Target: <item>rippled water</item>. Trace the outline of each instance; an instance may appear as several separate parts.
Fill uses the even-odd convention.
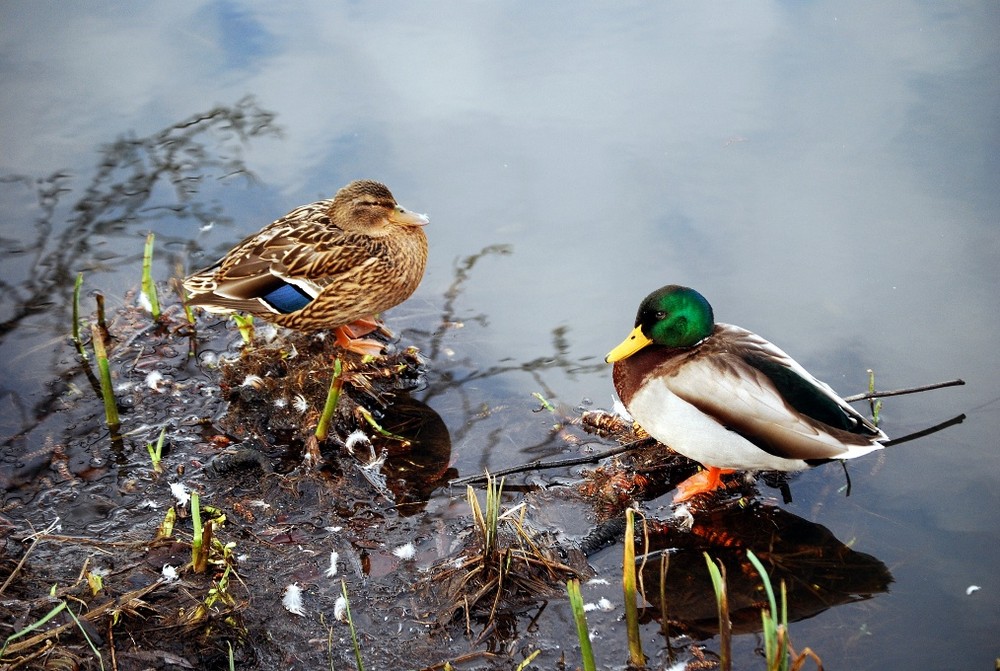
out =
[[[120,8],[7,2],[0,11],[0,58],[4,122],[0,128],[0,244],[4,260],[0,306],[0,415],[6,495],[7,517],[35,521],[69,501],[56,492],[27,497],[34,453],[69,436],[91,447],[66,459],[76,475],[105,458],[99,420],[70,427],[54,410],[84,394],[59,381],[76,359],[65,338],[72,278],[84,271],[87,290],[105,293],[112,311],[137,283],[142,242],[148,229],[158,234],[157,277],[163,280],[211,261],[235,241],[301,203],[327,196],[350,179],[366,176],[386,181],[402,204],[431,216],[429,272],[413,300],[387,317],[393,329],[434,346],[423,398],[450,428],[453,466],[462,476],[568,451],[550,437],[534,391],[567,410],[610,406],[614,391],[602,356],[629,330],[639,299],[662,283],[690,283],[712,300],[718,319],[748,327],[773,340],[845,395],[863,390],[872,367],[879,387],[890,389],[962,376],[967,387],[885,401],[882,427],[896,436],[966,412],[963,425],[851,464],[852,496],[835,495],[844,480],[835,465],[796,478],[788,512],[826,527],[840,541],[885,563],[894,578],[887,594],[831,609],[796,624],[792,634],[821,653],[829,668],[985,668],[995,658],[1000,592],[995,548],[1000,540],[997,320],[1000,203],[997,128],[1000,105],[1000,10],[993,4],[735,3],[728,6],[468,4],[344,4],[266,8],[233,2]],[[190,136],[188,126],[156,133],[217,105],[246,111]],[[92,525],[114,509],[97,482],[89,507],[74,509]],[[609,570],[620,555],[598,557]]]

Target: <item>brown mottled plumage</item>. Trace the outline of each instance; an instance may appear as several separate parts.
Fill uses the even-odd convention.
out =
[[[342,329],[401,303],[413,293],[423,277],[428,253],[427,240],[422,228],[428,218],[400,207],[387,187],[372,180],[358,180],[342,188],[335,197],[299,207],[243,241],[213,266],[190,275],[182,282],[190,295],[189,304],[217,313],[245,312],[289,328],[307,331],[337,328],[342,345],[351,335]]]

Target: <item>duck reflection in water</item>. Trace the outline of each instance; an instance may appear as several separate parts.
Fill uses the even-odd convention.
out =
[[[440,415],[425,403],[401,393],[397,395],[386,409],[381,421],[383,429],[406,440],[407,444],[404,448],[398,440],[374,438],[376,452],[383,443],[388,455],[382,469],[387,487],[393,494],[398,512],[407,517],[423,511],[434,490],[445,485],[458,474],[451,464],[451,438],[448,429]]]
[[[679,529],[676,523],[648,521],[649,554],[643,557],[641,544],[636,547],[637,563],[641,566],[645,595],[652,605],[644,610],[645,620],[659,619],[663,611],[657,598],[660,593],[660,555],[669,554],[669,562],[665,580],[666,610],[671,633],[683,633],[697,640],[709,638],[718,633],[718,615],[704,553],[725,565],[730,615],[734,633],[753,633],[761,630],[760,610],[768,605],[760,576],[747,558],[747,550],[752,550],[765,567],[776,593],[782,580],[787,586],[788,622],[808,619],[836,605],[866,600],[886,591],[893,579],[885,564],[873,556],[850,549],[823,526],[806,520],[779,508],[754,503],[745,508],[733,505],[699,513],[690,529]]]

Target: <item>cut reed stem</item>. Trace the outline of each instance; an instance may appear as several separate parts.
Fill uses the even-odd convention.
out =
[[[106,315],[104,297],[102,293],[96,293],[95,296],[97,315],[97,325],[105,332],[107,332]]]
[[[636,582],[635,540],[634,536],[635,526],[634,521],[635,511],[629,507],[626,511],[626,525],[624,543],[623,576],[624,605],[630,664],[636,667],[641,667],[645,665],[645,658],[642,651],[641,638],[639,629],[637,604],[638,594]]]
[[[114,396],[107,353],[104,340],[104,331],[100,326],[95,324],[92,328],[93,344],[98,371],[98,378],[105,410],[107,425],[111,428],[116,428],[120,423],[117,406]]]
[[[192,568],[195,573],[202,573],[207,569],[208,551],[206,544],[206,536],[210,538],[211,528],[211,521],[203,526],[201,519],[200,497],[197,491],[192,491],[190,501],[193,531],[192,542]]]
[[[663,552],[660,557],[659,574],[660,623],[662,635],[669,645],[669,617],[668,601],[666,585],[666,580],[669,568],[669,553]]]
[[[342,373],[342,363],[339,355],[334,362],[333,374],[326,401],[315,431],[315,437],[320,441],[325,441],[329,433],[330,424],[338,403],[343,382]]]
[[[149,232],[147,236],[144,248],[142,270],[141,289],[149,304],[150,311],[154,320],[158,320],[161,313],[157,295],[156,287],[151,275],[153,251],[155,237],[153,232]]]
[[[83,360],[87,360],[88,356],[82,342],[82,338],[80,332],[80,318],[79,303],[81,290],[83,283],[83,272],[77,274],[77,276],[74,287],[72,311],[72,338],[79,354]]]

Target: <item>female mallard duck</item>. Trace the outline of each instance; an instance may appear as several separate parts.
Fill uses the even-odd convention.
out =
[[[377,353],[382,347],[370,341],[353,339],[374,329],[373,316],[402,302],[415,291],[424,273],[429,248],[423,227],[429,219],[400,207],[386,186],[372,180],[358,180],[340,189],[335,197],[299,207],[238,244],[234,249],[212,266],[189,276],[182,282],[190,294],[189,303],[217,313],[244,312],[290,328],[308,331],[336,328],[338,344],[361,353]]]
[[[681,484],[674,501],[682,501],[720,486],[720,475],[737,470],[797,471],[831,460],[858,457],[881,448],[886,435],[779,348],[754,333],[732,325],[715,323],[711,306],[701,294],[687,287],[668,285],[648,295],[640,305],[632,333],[605,358],[614,363],[613,378],[616,391],[633,418],[655,439],[707,467]]]

